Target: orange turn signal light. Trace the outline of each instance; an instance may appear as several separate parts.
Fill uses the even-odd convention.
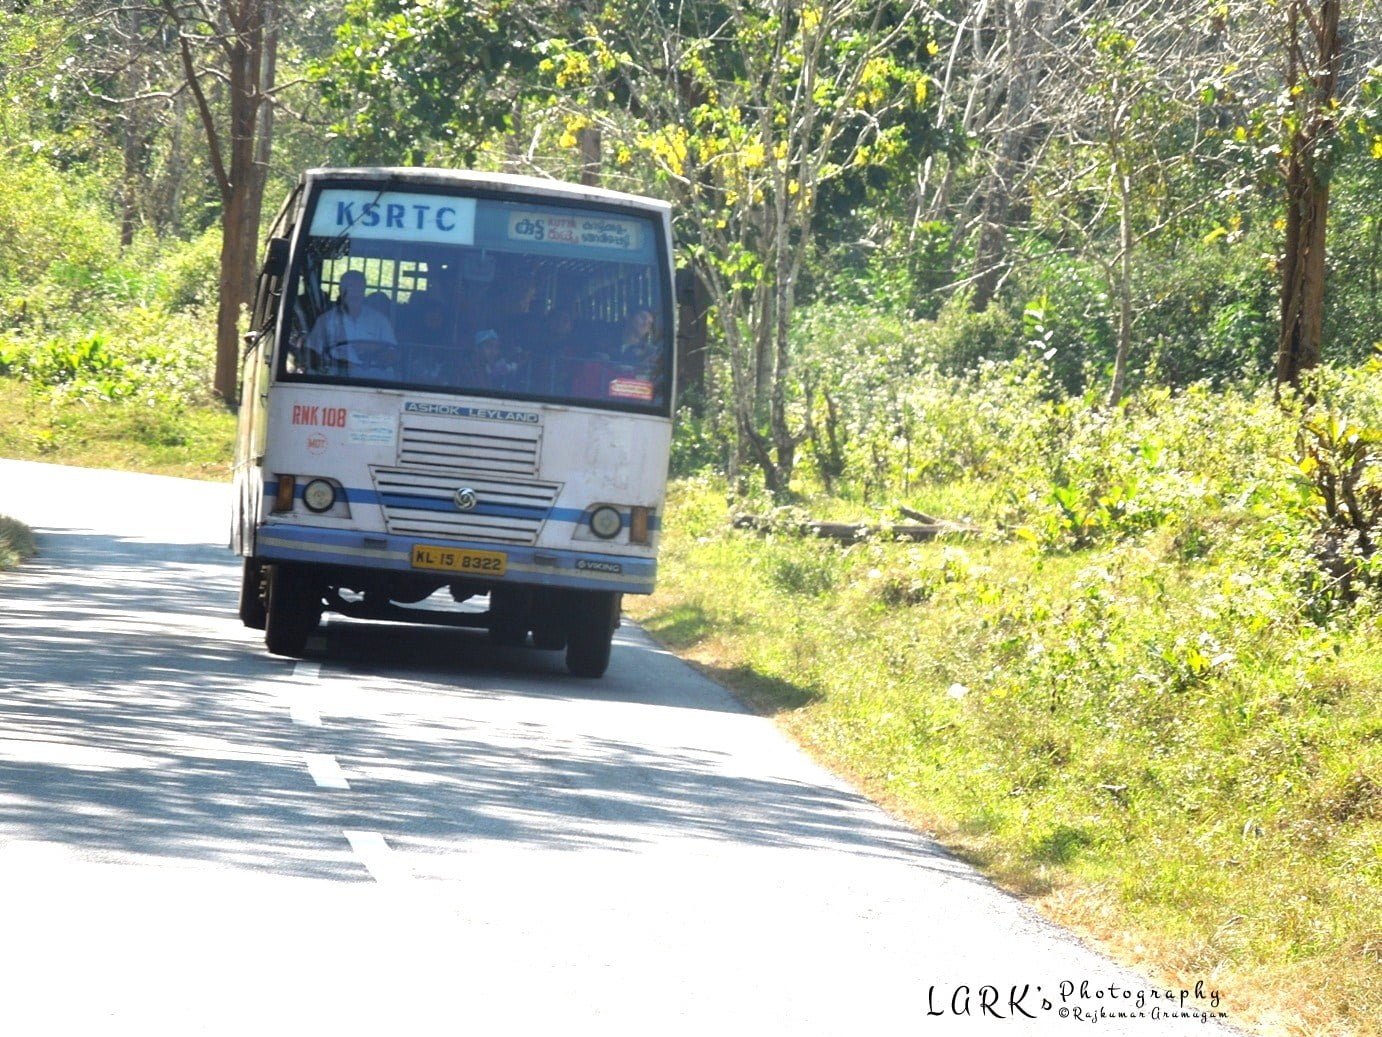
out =
[[[633,506],[630,510],[630,518],[629,539],[631,543],[647,545],[650,541],[650,508],[643,506]]]
[[[273,512],[277,513],[292,512],[296,489],[296,481],[294,475],[279,475]]]

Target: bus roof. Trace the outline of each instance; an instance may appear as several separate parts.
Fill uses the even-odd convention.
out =
[[[307,170],[303,175],[304,182],[337,179],[364,181],[378,181],[436,186],[458,186],[505,191],[515,190],[569,200],[619,205],[670,214],[670,203],[650,197],[563,181],[522,175],[431,167],[318,167]]]

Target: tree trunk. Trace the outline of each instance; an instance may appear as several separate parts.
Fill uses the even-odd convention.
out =
[[[1282,264],[1281,325],[1277,359],[1277,384],[1299,387],[1301,374],[1319,365],[1321,359],[1326,271],[1326,241],[1329,184],[1320,182],[1313,169],[1293,158],[1288,164],[1285,248]]]
[[[1306,109],[1298,114],[1285,162],[1286,226],[1281,271],[1281,321],[1277,360],[1277,384],[1299,387],[1302,374],[1321,362],[1326,270],[1326,236],[1330,180],[1323,150],[1336,130],[1333,112],[1342,49],[1339,30],[1340,0],[1320,0],[1318,14],[1312,17],[1305,0],[1291,0],[1288,10],[1288,88]],[[1308,47],[1302,46],[1302,20],[1310,38]]]
[[[1036,50],[1040,37],[1038,26],[1044,14],[1044,0],[1026,0],[1019,3],[1002,7],[1009,53],[1008,70],[1002,92],[1004,99],[993,166],[985,179],[979,218],[979,230],[972,267],[974,285],[969,305],[974,312],[984,312],[997,292],[1005,271],[1012,198],[1038,129],[1034,110],[1034,99],[1041,66]]]
[[[255,242],[245,240],[246,223],[243,196],[239,193],[231,193],[224,203],[222,214],[222,245],[220,253],[220,266],[216,361],[213,386],[216,393],[231,405],[238,403],[239,319],[242,306],[248,298]]]
[[[577,131],[577,141],[580,169],[580,184],[587,186],[601,186],[602,147],[600,130],[593,126],[586,126]]]
[[[1116,292],[1119,302],[1119,318],[1115,361],[1108,401],[1109,408],[1117,406],[1125,392],[1126,374],[1132,338],[1133,307],[1132,298],[1132,254],[1134,243],[1132,224],[1132,194],[1130,173],[1123,167],[1125,159],[1115,155],[1119,190],[1120,220],[1119,228],[1120,244],[1116,278]]]
[[[140,163],[142,126],[140,104],[134,100],[126,105],[121,121],[121,130],[123,161],[121,192],[121,213],[120,244],[122,251],[132,246],[139,215],[139,202],[141,175]],[[136,9],[129,11],[128,37],[131,42],[127,68],[125,89],[131,98],[139,94],[137,51],[140,36],[141,12]]]
[[[257,139],[260,128],[260,107],[267,102],[263,92],[273,85],[264,78],[273,75],[275,51],[273,26],[268,21],[275,15],[272,0],[249,0],[239,5],[227,0],[226,11],[230,29],[224,48],[228,59],[229,97],[229,164],[220,183],[223,197],[220,296],[214,390],[230,404],[236,403],[239,350],[239,314],[251,299],[264,180],[263,170],[257,167],[256,159],[261,147]]]

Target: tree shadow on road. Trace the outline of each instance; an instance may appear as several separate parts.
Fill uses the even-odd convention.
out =
[[[634,627],[622,630],[608,679],[585,682],[565,675],[560,654],[495,648],[471,631],[332,621],[321,649],[323,727],[295,726],[288,707],[305,689],[291,661],[270,657],[233,614],[239,567],[227,552],[203,545],[162,545],[87,532],[43,532],[44,558],[0,581],[0,838],[56,843],[106,859],[160,858],[340,881],[367,879],[342,833],[351,830],[379,831],[393,844],[446,848],[498,843],[535,849],[639,851],[673,838],[706,845],[846,851],[965,875],[955,862],[822,773],[804,771],[783,745],[776,765],[723,747],[737,739],[777,738],[720,687],[691,673]],[[318,789],[306,769],[307,753],[332,754],[350,777],[349,790]],[[645,722],[668,739],[640,737]]]

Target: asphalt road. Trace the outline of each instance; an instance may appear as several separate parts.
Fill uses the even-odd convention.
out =
[[[41,556],[0,580],[0,1034],[515,1034],[601,1031],[613,1034],[1151,1034],[1221,1032],[1200,1013],[1232,1010],[1231,992],[1164,990],[1101,959],[813,764],[775,729],[625,623],[604,681],[569,678],[559,654],[495,648],[474,632],[330,620],[303,663],[271,657],[234,616],[238,563],[225,548],[229,491],[220,485],[0,460],[0,509],[39,531]]]

